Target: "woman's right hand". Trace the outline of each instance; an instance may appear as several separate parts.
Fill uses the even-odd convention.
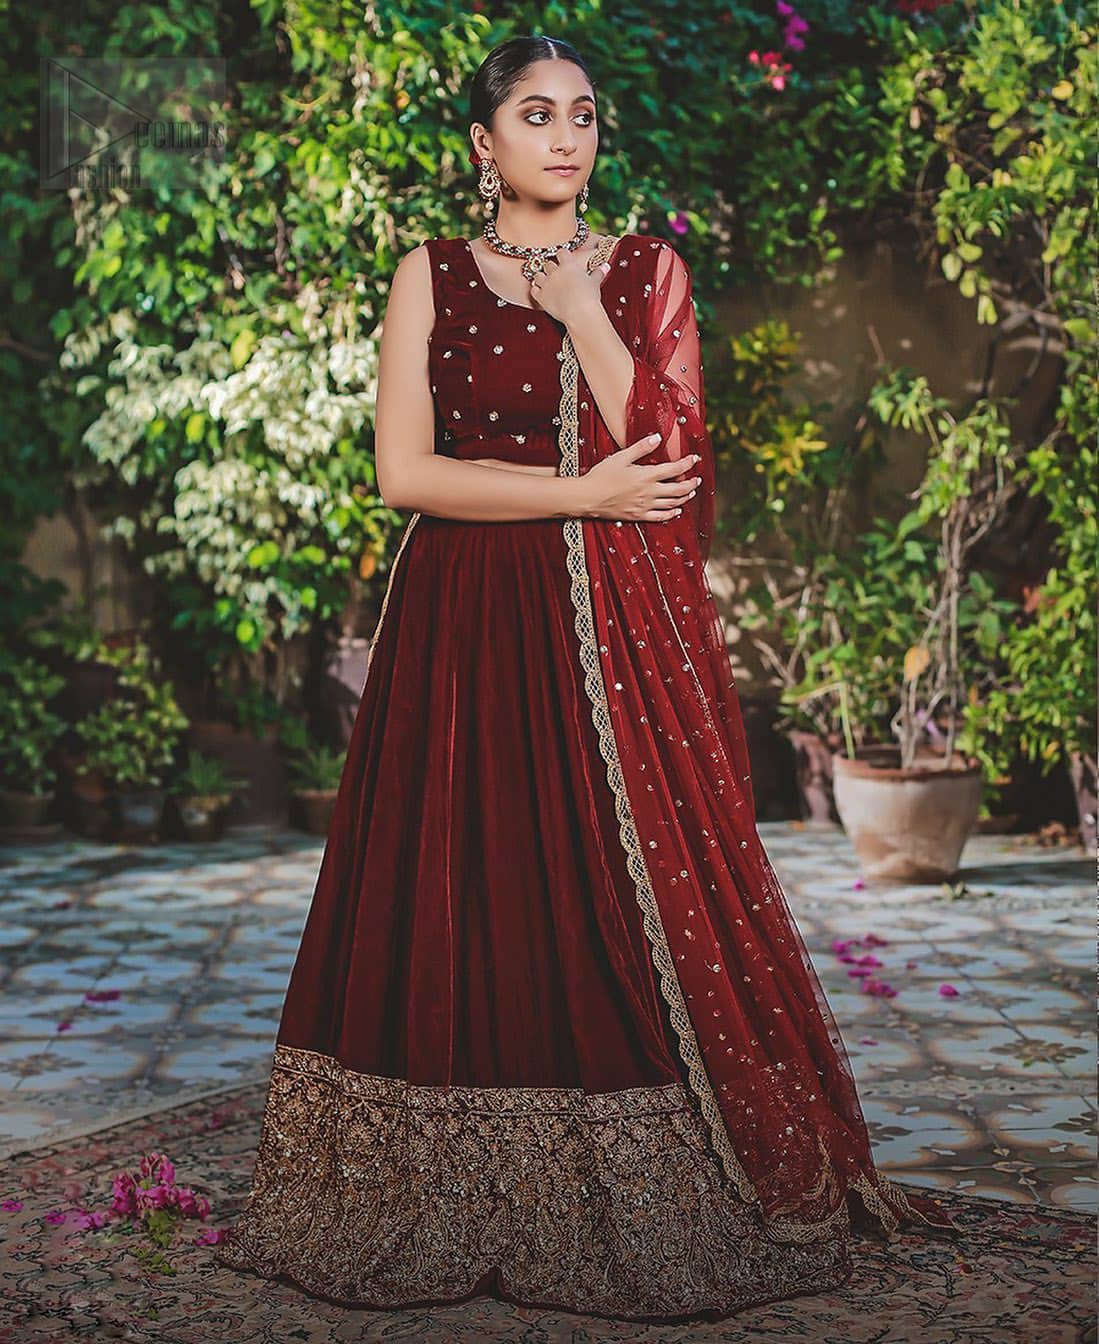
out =
[[[602,459],[579,479],[585,491],[586,516],[625,521],[662,521],[680,516],[684,502],[693,497],[702,477],[690,476],[683,480],[675,479],[696,465],[700,456],[696,454],[651,465],[638,465],[637,459],[654,452],[661,437],[654,433]]]

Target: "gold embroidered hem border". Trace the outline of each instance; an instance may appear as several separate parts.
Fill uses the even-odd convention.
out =
[[[331,1057],[279,1044],[276,1053],[251,1194],[228,1238],[214,1251],[221,1263],[268,1277],[285,1276],[310,1292],[341,1302],[382,1308],[465,1297],[493,1269],[504,1292],[518,1300],[625,1318],[733,1311],[756,1303],[840,1286],[852,1273],[847,1225],[820,1242],[780,1245],[767,1236],[757,1213],[737,1199],[707,1141],[707,1129],[684,1085],[678,1083],[595,1094],[578,1088],[430,1086],[348,1070]]]

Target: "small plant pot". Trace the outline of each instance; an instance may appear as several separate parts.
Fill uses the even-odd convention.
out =
[[[210,795],[177,795],[174,800],[176,812],[187,840],[197,842],[217,840],[225,830],[227,811],[232,798],[231,793]]]
[[[20,830],[44,825],[56,794],[53,790],[44,794],[33,794],[5,787],[0,789],[0,816],[5,827]]]
[[[116,807],[122,838],[136,840],[150,839],[159,832],[163,810],[165,791],[160,786],[135,789],[119,789],[116,794]]]
[[[105,839],[115,823],[116,817],[115,799],[97,771],[81,774],[73,773],[70,792],[72,823],[77,833],[86,838],[96,840]]]
[[[832,757],[834,793],[839,816],[857,854],[864,875],[870,879],[902,882],[933,883],[951,879],[957,872],[963,848],[976,825],[982,794],[981,768],[956,755],[949,765],[940,757],[923,758],[911,767],[900,768],[898,748],[886,746],[860,749],[854,761],[840,752]]]
[[[193,720],[189,734],[189,745],[203,754],[221,762],[230,774],[248,782],[233,801],[233,822],[242,825],[282,825],[286,822],[288,793],[284,761],[279,746],[277,727],[268,725],[259,736],[226,723],[209,720]]]
[[[320,835],[328,835],[339,789],[325,789],[323,790],[295,790],[292,795],[302,828],[309,834]]]

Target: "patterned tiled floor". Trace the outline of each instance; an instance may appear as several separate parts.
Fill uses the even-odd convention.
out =
[[[1097,1206],[1092,868],[1079,848],[1040,849],[1012,837],[974,836],[955,886],[863,886],[847,837],[838,829],[809,830],[792,823],[763,823],[760,830],[843,1032],[880,1167],[903,1181],[1013,1200],[1092,1210]],[[77,841],[0,851],[0,1152],[15,1152],[266,1074],[281,1004],[320,861],[322,842],[290,832],[242,829],[211,846],[114,846]],[[877,957],[871,974],[897,991],[893,997],[863,992],[832,945],[869,936],[885,943],[853,942],[847,955]]]

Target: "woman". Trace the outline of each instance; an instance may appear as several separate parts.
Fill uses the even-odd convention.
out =
[[[510,1301],[641,1320],[720,1317],[755,1303],[836,1287],[849,1277],[852,1216],[890,1236],[903,1221],[952,1230],[933,1199],[906,1194],[876,1173],[850,1067],[836,1026],[757,833],[743,727],[719,619],[703,570],[712,528],[714,479],[689,270],[669,243],[638,234],[592,237],[582,218],[598,142],[594,88],[581,57],[564,41],[525,36],[494,49],[473,81],[471,132],[488,218],[482,239],[433,238],[400,260],[385,320],[377,411],[378,485],[388,504],[413,511],[392,566],[322,866],[283,1012],[251,1196],[221,1255],[228,1264],[292,1281],[333,1301],[388,1308],[493,1294]]]

